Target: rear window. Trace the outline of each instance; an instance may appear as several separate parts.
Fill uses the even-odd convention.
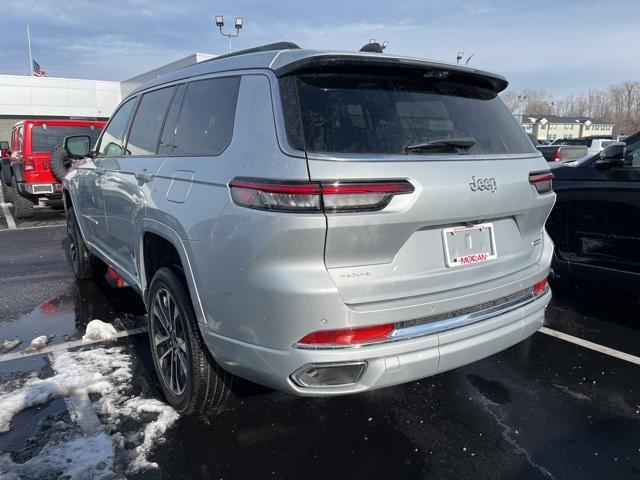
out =
[[[231,141],[233,135],[236,107],[240,81],[240,77],[226,77],[195,81],[188,84],[175,130],[172,154],[177,156],[206,155],[219,155],[227,148]]]
[[[288,141],[292,147],[311,152],[369,154],[404,154],[407,146],[450,139],[471,138],[476,142],[464,152],[471,154],[510,154],[536,152],[533,145],[496,93],[483,88],[444,80],[425,79],[422,75],[406,76],[335,74],[291,75],[280,80]]]
[[[82,135],[88,135],[91,139],[92,147],[96,142],[102,129],[95,126],[60,126],[45,125],[41,126],[33,126],[31,135],[32,141],[32,152],[51,152],[56,145],[61,145],[67,136]]]

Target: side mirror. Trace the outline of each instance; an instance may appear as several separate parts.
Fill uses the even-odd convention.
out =
[[[600,152],[599,157],[595,163],[597,167],[604,168],[610,168],[614,166],[620,166],[623,162],[626,148],[626,144],[622,142],[613,143],[604,148],[602,152]]]
[[[10,146],[9,142],[5,141],[0,141],[0,151],[6,151],[10,150]]]
[[[68,155],[76,157],[83,157],[88,155],[90,151],[91,145],[91,138],[87,135],[79,135],[75,136],[70,136],[65,138],[63,145]]]

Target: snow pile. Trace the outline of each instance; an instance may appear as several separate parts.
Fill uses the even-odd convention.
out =
[[[104,431],[93,435],[80,435],[67,440],[62,439],[47,443],[37,456],[21,464],[13,462],[8,454],[0,455],[0,477],[6,480],[17,480],[27,478],[41,479],[50,478],[63,478],[71,480],[97,480],[113,478],[113,449],[110,437]]]
[[[71,395],[80,392],[105,394],[118,388],[127,388],[125,382],[131,378],[129,355],[121,353],[118,349],[105,350],[101,349],[73,353],[65,352],[54,358],[53,367],[57,374],[51,377],[43,379],[35,377],[30,378],[20,389],[0,396],[0,432],[5,432],[9,430],[11,421],[15,414],[29,407],[45,403],[55,398]]]
[[[40,350],[44,348],[48,344],[49,340],[48,336],[42,335],[33,339],[30,344],[30,350]]]
[[[112,466],[116,455],[121,452],[127,463],[125,468],[128,473],[158,466],[146,459],[153,446],[179,416],[172,408],[156,399],[148,399],[130,394],[132,374],[131,367],[131,356],[120,347],[114,347],[62,353],[54,357],[52,365],[57,374],[44,380],[32,376],[19,388],[0,395],[0,432],[9,430],[13,416],[25,408],[47,402],[58,397],[79,394],[99,394],[94,406],[98,415],[106,426],[105,431],[77,433],[49,441],[39,455],[22,464],[14,464],[8,454],[0,457],[0,478],[12,478],[10,474],[21,475],[24,471],[34,478],[57,478],[59,470],[72,479],[97,478],[114,474]],[[138,431],[123,433],[117,431],[135,426],[139,421]]]
[[[16,339],[12,340],[5,340],[0,347],[0,354],[8,352],[16,347],[22,343],[23,342],[19,339]]]
[[[85,343],[93,341],[97,341],[113,339],[117,334],[116,329],[110,324],[97,319],[94,319],[87,324],[85,335],[82,338],[82,342]]]
[[[147,457],[151,450],[155,442],[159,440],[170,426],[177,420],[178,416],[174,409],[156,399],[145,399],[138,397],[134,397],[125,401],[121,406],[120,414],[140,420],[145,414],[156,413],[158,418],[153,422],[147,423],[142,433],[144,438],[141,444],[136,447],[132,455],[128,471],[132,473],[149,468],[158,468],[157,463],[148,461]]]

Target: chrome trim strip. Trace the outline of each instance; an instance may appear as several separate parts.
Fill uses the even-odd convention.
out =
[[[505,303],[488,308],[480,311],[443,320],[395,330],[390,334],[390,338],[397,339],[406,339],[445,331],[465,326],[491,318],[500,315],[505,314],[522,307],[530,303],[546,293],[537,296],[527,293],[520,297]]]
[[[338,350],[363,348],[430,335],[466,326],[508,313],[523,307],[542,298],[551,290],[547,287],[544,292],[536,295],[531,292],[524,292],[522,296],[501,304],[493,306],[489,308],[468,314],[462,315],[431,323],[424,323],[416,326],[394,329],[386,339],[364,344],[346,345],[313,345],[293,344],[294,348],[306,350]]]

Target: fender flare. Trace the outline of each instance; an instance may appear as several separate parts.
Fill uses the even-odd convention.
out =
[[[10,157],[6,157],[1,159],[0,163],[1,167],[1,172],[5,185],[12,186],[12,174],[10,162]]]
[[[161,237],[170,242],[177,251],[181,261],[188,288],[193,304],[197,320],[201,323],[207,323],[206,318],[196,283],[188,253],[184,243],[178,232],[166,224],[150,218],[146,218],[142,220],[140,227],[139,240],[137,246],[137,267],[139,274],[140,286],[143,298],[146,305],[146,298],[150,281],[146,277],[144,265],[144,235],[147,233],[152,233]]]

